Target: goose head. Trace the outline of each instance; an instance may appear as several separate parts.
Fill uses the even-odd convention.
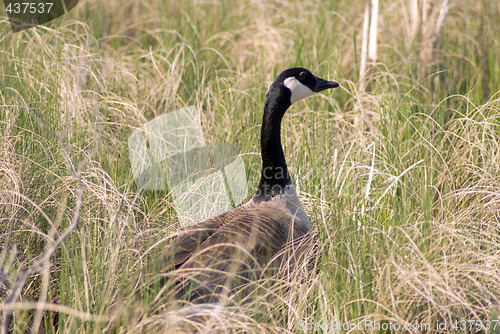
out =
[[[339,86],[337,82],[325,80],[314,75],[308,70],[304,68],[291,68],[282,72],[271,85],[269,89],[268,94],[266,97],[267,100],[275,98],[280,100],[285,99],[289,100],[289,105],[290,105],[300,100],[327,89],[335,88]]]

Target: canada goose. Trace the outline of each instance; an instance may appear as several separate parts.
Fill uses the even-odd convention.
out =
[[[263,268],[267,266],[271,258],[289,245],[296,243],[312,229],[311,223],[301,204],[290,178],[281,143],[280,131],[282,118],[287,110],[292,104],[317,92],[338,87],[339,83],[329,81],[316,77],[305,68],[291,68],[282,72],[270,86],[266,96],[261,133],[262,173],[256,195],[247,203],[230,211],[200,223],[186,230],[173,241],[165,252],[163,259],[169,269],[176,268],[176,275],[171,286],[175,286],[177,297],[184,297],[193,302],[205,302],[212,301],[223,292],[228,293],[234,286],[235,280],[243,278],[250,280],[259,275],[255,268]]]

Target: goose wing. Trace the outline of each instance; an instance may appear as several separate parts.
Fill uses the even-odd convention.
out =
[[[269,260],[292,241],[306,234],[307,230],[287,212],[262,206],[248,208],[242,207],[204,222],[194,230],[186,231],[183,235],[179,236],[165,254],[165,260],[171,259],[176,269],[175,278],[178,298],[188,293],[192,301],[197,298],[206,301],[214,295],[221,293],[223,288],[231,289],[234,285],[259,277],[267,265]]]
[[[183,264],[204,242],[221,228],[232,221],[236,217],[242,214],[240,207],[215,217],[202,222],[193,227],[190,228],[182,233],[174,239],[164,252],[163,257],[164,263],[168,265],[166,269],[177,268]]]

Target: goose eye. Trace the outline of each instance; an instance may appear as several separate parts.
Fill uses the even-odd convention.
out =
[[[306,72],[300,72],[299,77],[300,80],[305,80],[306,78]]]

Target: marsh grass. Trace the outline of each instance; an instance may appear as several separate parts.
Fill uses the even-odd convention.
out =
[[[86,1],[49,25],[12,34],[3,12],[0,27],[0,295],[3,326],[6,314],[12,314],[11,331],[18,333],[38,330],[68,332],[279,332],[299,332],[304,323],[355,323],[366,320],[404,324],[429,323],[433,332],[437,322],[461,320],[498,320],[500,301],[500,171],[499,128],[500,100],[500,37],[500,6],[496,1],[450,2],[441,23],[442,0],[386,1],[379,3],[376,62],[366,63],[368,73],[361,82],[360,66],[366,1],[237,1],[155,1],[144,3]],[[282,132],[284,149],[304,206],[316,224],[323,259],[317,272],[299,271],[297,275],[273,286],[272,281],[257,281],[256,293],[243,303],[231,299],[225,307],[195,311],[170,302],[151,307],[149,302],[157,295],[137,293],[154,273],[149,265],[179,228],[168,192],[140,191],[134,184],[128,158],[127,139],[133,129],[166,112],[193,104],[201,110],[203,130],[209,142],[226,142],[239,145],[248,166],[259,166],[259,128],[266,88],[278,72],[290,66],[304,66],[320,76],[341,82],[341,88],[293,105],[285,117]],[[66,231],[70,232],[48,261],[39,261]],[[259,178],[259,168],[249,168],[249,189],[255,189]],[[32,269],[25,282],[22,275]]]

